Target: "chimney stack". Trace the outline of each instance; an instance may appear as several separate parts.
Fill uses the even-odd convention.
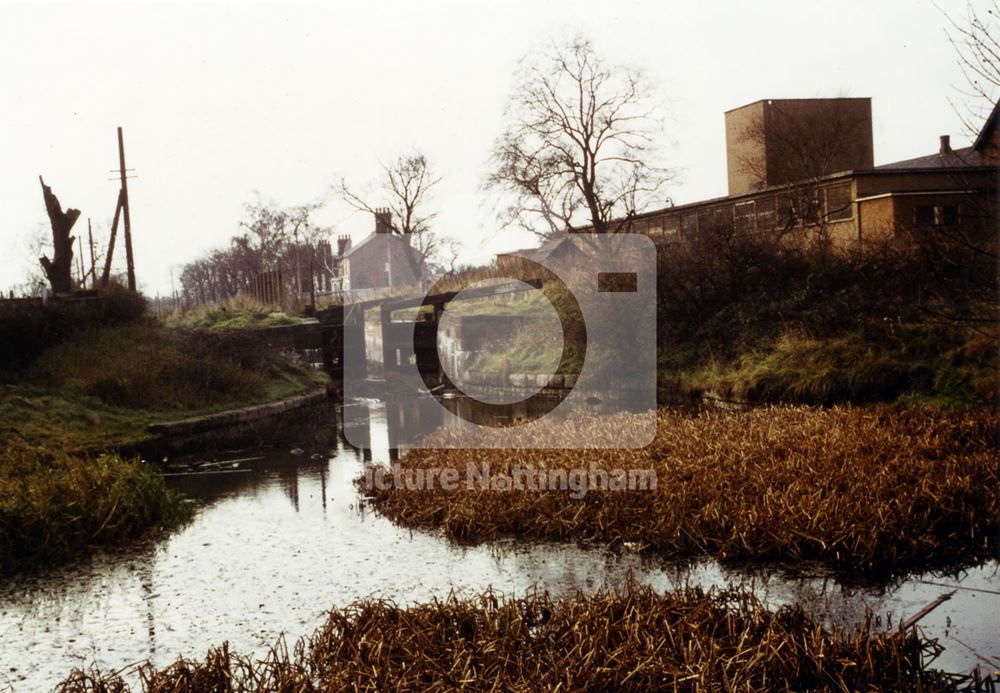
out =
[[[375,217],[375,234],[388,234],[392,233],[392,214],[390,208],[377,208],[374,213]]]
[[[342,257],[351,246],[351,237],[348,235],[341,235],[337,237],[338,251],[338,257]]]
[[[950,153],[952,150],[950,144],[950,135],[940,135],[940,141],[939,154],[944,155]]]

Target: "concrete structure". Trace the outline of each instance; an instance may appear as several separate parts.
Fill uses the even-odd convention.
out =
[[[841,246],[892,237],[904,237],[910,230],[961,226],[980,231],[996,228],[1000,139],[997,132],[1000,113],[995,108],[972,146],[953,150],[948,136],[942,136],[934,154],[878,166],[872,166],[870,99],[760,101],[726,113],[730,195],[649,212],[618,222],[620,228],[644,234],[666,243],[702,232],[781,233],[792,243],[822,236]],[[800,136],[818,133],[824,111],[840,121],[812,139]],[[837,151],[836,134],[845,136],[841,152]],[[781,156],[789,156],[797,160],[781,162]],[[802,177],[788,181],[793,172]],[[746,132],[749,141],[737,136]]]
[[[833,99],[799,99],[763,100],[726,112],[725,121],[729,194],[735,195],[809,179],[820,178],[836,172],[872,168],[874,162],[871,110],[871,100],[867,98],[837,98]]]

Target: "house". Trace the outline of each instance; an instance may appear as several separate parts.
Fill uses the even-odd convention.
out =
[[[391,212],[387,209],[376,209],[375,214],[375,231],[357,244],[352,246],[349,237],[339,237],[337,262],[342,292],[352,292],[356,295],[374,293],[391,288],[419,286],[422,278],[420,262],[416,252],[410,245],[407,237],[392,233]]]
[[[585,258],[578,245],[572,242],[563,234],[546,240],[538,248],[523,249],[497,254],[496,261],[498,269],[506,273],[510,276],[522,280],[539,279],[537,266],[523,262],[525,258],[547,268],[552,268],[552,264],[547,265],[546,260],[552,260],[555,266],[572,266],[574,257]]]
[[[726,196],[639,214],[617,222],[618,229],[642,233],[665,242],[723,228],[745,233],[781,233],[795,242],[822,237],[841,247],[905,235],[909,230],[955,226],[981,230],[996,228],[997,163],[1000,158],[1000,140],[997,132],[999,116],[995,107],[972,146],[953,150],[948,136],[941,137],[935,154],[874,167],[870,99],[798,99],[759,101],[730,111],[725,114],[729,192]]]

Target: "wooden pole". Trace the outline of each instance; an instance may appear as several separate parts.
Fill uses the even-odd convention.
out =
[[[82,289],[83,287],[85,277],[84,270],[84,257],[82,245],[82,237],[77,237],[78,247],[78,271],[80,288]]]
[[[91,220],[88,217],[88,231],[91,266],[90,272],[92,283],[92,287],[95,291],[97,288],[96,261],[96,256],[94,242],[92,232]]]
[[[109,281],[119,220],[122,209],[122,203],[123,195],[120,189],[117,203],[110,234],[109,244],[105,260],[105,265],[102,277],[102,287],[107,288]]]
[[[122,127],[117,128],[119,156],[120,161],[121,193],[126,251],[128,288],[132,291],[136,291],[136,282],[134,266],[132,243],[128,197],[127,180]]]

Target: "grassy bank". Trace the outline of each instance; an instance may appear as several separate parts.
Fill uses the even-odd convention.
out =
[[[880,325],[878,330],[858,330],[820,337],[791,332],[763,340],[739,354],[680,346],[661,351],[660,368],[665,378],[676,382],[687,391],[711,393],[726,399],[753,403],[782,402],[814,404],[881,402],[923,403],[954,407],[987,406],[1000,398],[1000,357],[994,332],[948,326],[908,323]]]
[[[150,320],[83,332],[41,353],[32,364],[0,386],[0,441],[11,437],[52,450],[85,451],[138,442],[148,436],[145,429],[149,423],[162,422],[280,399],[322,386],[327,381],[324,373],[256,352],[246,344],[193,331],[169,330]]]
[[[113,544],[155,534],[184,520],[190,513],[190,507],[166,487],[161,476],[152,467],[111,455],[91,459],[51,452],[7,441],[0,453],[0,576],[25,566],[78,556],[94,545]]]
[[[120,543],[171,526],[187,515],[183,501],[167,490],[155,469],[103,452],[149,439],[147,425],[281,399],[325,384],[326,375],[256,351],[250,342],[187,330],[167,329],[151,319],[137,319],[118,324],[74,331],[36,355],[16,371],[7,371],[0,381],[0,573],[22,566],[61,559],[84,553],[90,545]]]
[[[868,241],[864,246],[833,251],[712,232],[661,249],[658,300],[659,361],[661,378],[693,392],[712,391],[726,398],[761,403],[920,402],[959,407],[994,406],[1000,393],[1000,334],[997,329],[996,229],[986,228],[975,243],[909,243]]]
[[[458,486],[450,491],[437,484],[426,490],[410,490],[387,474],[381,489],[364,476],[357,481],[378,511],[406,527],[439,529],[457,541],[480,542],[506,536],[553,540],[625,543],[669,557],[694,558],[708,554],[722,561],[815,562],[852,577],[883,577],[907,570],[980,561],[996,552],[1000,520],[997,498],[997,414],[929,409],[766,407],[743,412],[704,412],[696,415],[660,410],[655,442],[642,450],[414,450],[401,459],[403,470],[450,468],[457,470]],[[656,489],[619,491],[591,484],[581,499],[568,484],[550,490],[494,490],[467,477],[488,465],[490,477],[515,478],[515,466],[544,471],[553,479],[556,470],[589,469],[592,464],[601,470],[654,470]],[[581,418],[552,424],[568,439],[580,439],[591,426],[629,427],[629,414],[608,419]],[[434,443],[459,448],[482,443],[463,430],[440,430]],[[503,429],[483,434],[502,441]]]
[[[952,690],[952,680],[921,663],[921,655],[933,649],[912,630],[878,634],[868,624],[851,633],[826,630],[794,606],[770,612],[748,593],[736,591],[703,592],[692,588],[661,596],[647,588],[630,585],[619,591],[555,599],[540,593],[516,600],[491,593],[468,599],[453,598],[405,608],[384,600],[364,600],[330,612],[325,626],[290,650],[281,644],[263,659],[233,654],[226,645],[210,651],[203,661],[182,660],[159,671],[146,664],[140,671],[143,692],[253,691],[302,692],[342,690],[455,690],[485,691],[588,690],[718,690],[741,691],[778,690]],[[57,689],[62,693],[130,690],[116,674],[77,670]]]
[[[210,304],[187,310],[175,312],[165,318],[164,325],[172,329],[179,329],[213,331],[222,331],[236,329],[255,329],[300,323],[299,319],[277,310],[273,306],[269,306],[244,299],[235,299],[230,301]]]

